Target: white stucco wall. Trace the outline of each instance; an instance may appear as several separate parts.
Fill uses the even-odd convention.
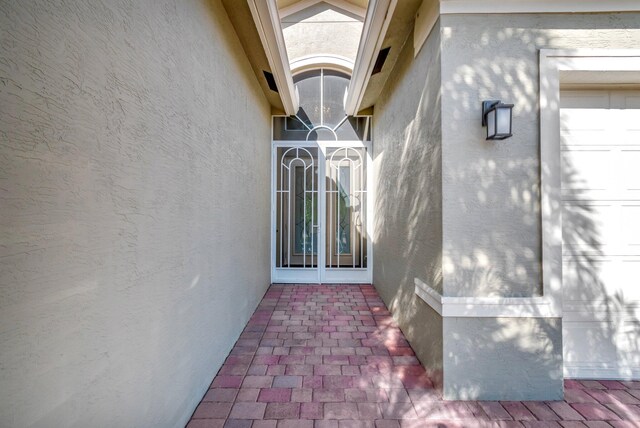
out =
[[[357,54],[357,50],[363,25],[363,18],[323,2],[310,7],[281,19],[288,57],[291,62],[304,57],[318,55],[332,55],[346,58],[354,62]]]
[[[0,1],[0,426],[175,427],[185,424],[269,283],[269,108],[219,1],[129,0],[70,2]]]
[[[558,318],[462,318],[448,317],[443,320],[444,350],[444,372],[443,393],[446,400],[561,400],[563,396],[562,320]]]
[[[373,281],[375,286],[388,306],[425,367],[437,377],[442,368],[442,317],[414,294],[414,278],[418,278],[440,291],[442,284],[441,260],[442,248],[441,120],[440,111],[440,37],[438,23],[415,59],[411,43],[405,44],[388,83],[374,109],[374,175],[376,192],[375,209]]]
[[[442,52],[442,100],[443,294],[447,296],[536,296],[542,293],[541,266],[539,92],[539,48],[632,48],[640,45],[640,13],[621,14],[511,15],[447,15],[441,16]],[[558,318],[449,318],[444,320],[444,397],[451,399],[559,399],[562,395],[562,320]],[[481,100],[497,99],[514,104],[513,137],[505,141],[485,142],[486,131],[480,124]]]

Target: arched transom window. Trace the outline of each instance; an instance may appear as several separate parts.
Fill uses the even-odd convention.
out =
[[[305,141],[328,140],[336,140],[340,141],[351,140],[365,141],[370,140],[370,116],[347,116],[344,107],[344,101],[350,78],[344,73],[328,69],[317,69],[303,72],[294,76],[294,83],[299,96],[299,102],[300,108],[295,116],[287,117],[274,117],[274,140],[300,140]]]

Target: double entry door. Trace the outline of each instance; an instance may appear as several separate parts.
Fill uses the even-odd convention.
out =
[[[368,188],[368,176],[370,172],[368,143],[358,142],[321,142],[274,143],[272,174],[272,283],[367,283],[371,281],[371,241],[368,235],[370,224]]]

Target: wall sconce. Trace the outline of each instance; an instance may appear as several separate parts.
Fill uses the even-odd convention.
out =
[[[487,135],[486,140],[503,140],[512,136],[512,112],[513,104],[504,104],[499,100],[482,101],[482,126],[487,126]]]

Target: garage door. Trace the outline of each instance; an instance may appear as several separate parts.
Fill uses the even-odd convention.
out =
[[[561,92],[562,189],[563,213],[563,331],[565,376],[576,378],[640,378],[640,91],[570,90]]]

